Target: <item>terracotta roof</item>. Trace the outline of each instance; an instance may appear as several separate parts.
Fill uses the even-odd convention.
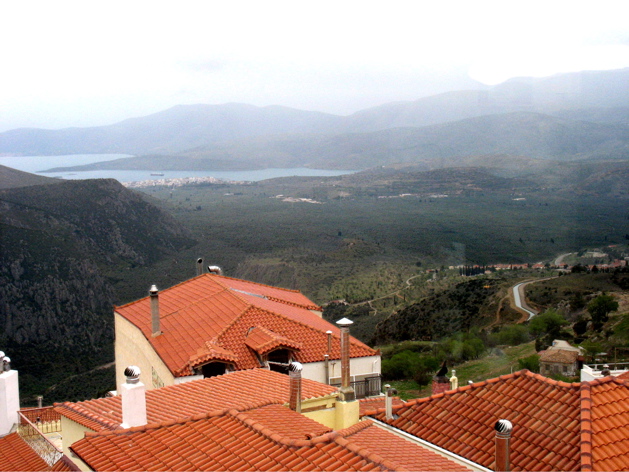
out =
[[[611,376],[584,384],[582,396],[586,399],[588,388],[591,401],[591,437],[592,465],[594,470],[627,470],[629,466],[629,384]],[[582,452],[585,465],[587,464],[587,442],[582,445]],[[587,417],[586,403],[582,406],[584,418]],[[582,440],[586,441],[587,437],[582,434]],[[586,471],[586,466],[581,468]]]
[[[263,355],[276,349],[281,347],[296,350],[301,349],[302,345],[298,343],[262,327],[252,327],[249,331],[246,337],[245,344],[260,354]]]
[[[629,383],[609,377],[590,382],[572,383],[558,382],[525,370],[429,397],[410,401],[400,407],[393,407],[397,418],[386,422],[391,425],[486,467],[494,468],[494,423],[500,419],[509,419],[514,425],[511,437],[511,458],[512,470],[617,470],[626,468],[629,461]],[[384,412],[380,408],[374,416],[384,422]]]
[[[0,439],[0,471],[47,471],[51,469],[44,460],[16,433],[10,433]]]
[[[621,380],[629,381],[629,371],[625,372],[624,373],[617,376],[616,375],[616,379]]]
[[[563,350],[559,349],[555,350],[549,350],[551,349],[540,352],[540,361],[543,362],[559,363],[568,364],[572,364],[576,362],[579,355],[578,351]]]
[[[261,366],[256,354],[245,342],[251,328],[263,328],[273,333],[277,345],[299,350],[297,354],[298,361],[305,363],[323,361],[327,346],[326,331],[331,330],[333,335],[331,359],[340,359],[340,330],[310,310],[321,309],[298,292],[211,274],[205,274],[159,292],[160,323],[161,335],[152,337],[150,297],[116,308],[116,312],[139,328],[175,377],[193,374],[193,368],[211,360],[216,360],[233,363],[236,369],[249,369]],[[376,351],[352,337],[350,357],[375,356]]]
[[[361,399],[359,400],[360,416],[363,416],[376,414],[378,409],[385,409],[385,396],[380,396],[378,397],[373,397]],[[404,401],[399,397],[392,397],[392,405],[403,405]]]
[[[316,470],[322,471],[359,470],[467,470],[457,464],[421,447],[374,426],[371,421],[366,421],[345,430],[320,434],[310,439],[296,438],[297,430],[323,433],[321,425],[285,407],[268,406],[255,410],[240,412],[233,409],[196,416],[180,422],[160,423],[118,432],[88,433],[85,438],[75,443],[71,448],[93,470],[260,470],[283,470],[287,471]]]
[[[408,440],[374,425],[360,429],[357,433],[345,436],[350,442],[388,459],[397,464],[401,469],[413,471],[468,471],[468,468],[445,457],[430,451]]]
[[[218,376],[150,390],[146,391],[147,418],[149,423],[156,423],[188,417],[220,409],[231,408],[241,409],[271,402],[284,403],[289,402],[289,376],[264,369],[253,369],[245,371],[238,371]],[[122,421],[121,396],[116,396],[75,403],[68,402],[54,404],[57,412],[95,431],[118,429]],[[336,394],[337,388],[307,379],[302,378],[302,399],[316,398]]]

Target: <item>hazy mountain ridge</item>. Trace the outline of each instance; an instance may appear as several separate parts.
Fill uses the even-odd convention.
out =
[[[366,133],[348,133],[335,135],[262,137],[204,147],[174,156],[141,156],[54,170],[137,169],[163,169],[214,170],[226,168],[304,167],[354,170],[401,163],[433,162],[432,167],[438,163],[457,166],[456,160],[473,156],[507,155],[558,161],[595,158],[623,158],[629,156],[629,127],[623,124],[609,123],[594,123],[556,118],[548,115],[526,112],[516,112],[502,115],[487,115],[449,123],[416,128],[398,128]]]
[[[210,105],[180,105],[148,116],[129,119],[112,125],[88,128],[71,128],[59,130],[18,129],[0,133],[0,153],[49,155],[91,153],[161,154],[178,154],[184,151],[217,143],[255,137],[288,134],[326,134],[365,133],[394,128],[427,126],[493,114],[501,114],[522,111],[551,114],[565,110],[629,107],[629,93],[625,84],[629,82],[629,68],[615,71],[580,72],[539,79],[514,79],[485,90],[454,91],[409,102],[396,102],[360,111],[348,116],[340,116],[276,106],[258,107],[240,104]]]
[[[0,165],[0,190],[4,189],[30,186],[52,184],[61,182],[61,180],[38,175],[21,171],[8,167]]]

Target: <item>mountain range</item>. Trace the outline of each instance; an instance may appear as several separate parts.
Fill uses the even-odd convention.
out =
[[[360,169],[393,163],[476,155],[509,154],[556,160],[625,157],[629,148],[629,68],[614,71],[580,72],[539,79],[513,79],[485,90],[454,91],[409,102],[395,102],[360,111],[348,116],[341,116],[277,106],[259,107],[241,104],[209,105],[180,105],[152,115],[130,119],[107,126],[56,130],[18,129],[0,133],[0,155],[51,155],[93,153],[111,153],[132,154],[136,157],[94,164],[81,169],[216,170],[275,167],[298,167]]]

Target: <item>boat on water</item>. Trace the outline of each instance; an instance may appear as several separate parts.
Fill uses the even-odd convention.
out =
[[[164,176],[164,173],[152,173],[149,175],[154,176]]]

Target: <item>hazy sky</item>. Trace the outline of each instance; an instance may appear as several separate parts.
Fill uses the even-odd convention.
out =
[[[54,128],[108,124],[131,117],[149,114],[182,103],[248,103],[261,106],[275,104],[342,114],[396,100],[411,100],[443,91],[473,87],[477,81],[493,85],[514,76],[545,76],[561,72],[629,67],[629,1],[557,1],[402,1],[357,2],[343,1],[176,1],[56,1],[0,0],[0,131],[20,127]]]

